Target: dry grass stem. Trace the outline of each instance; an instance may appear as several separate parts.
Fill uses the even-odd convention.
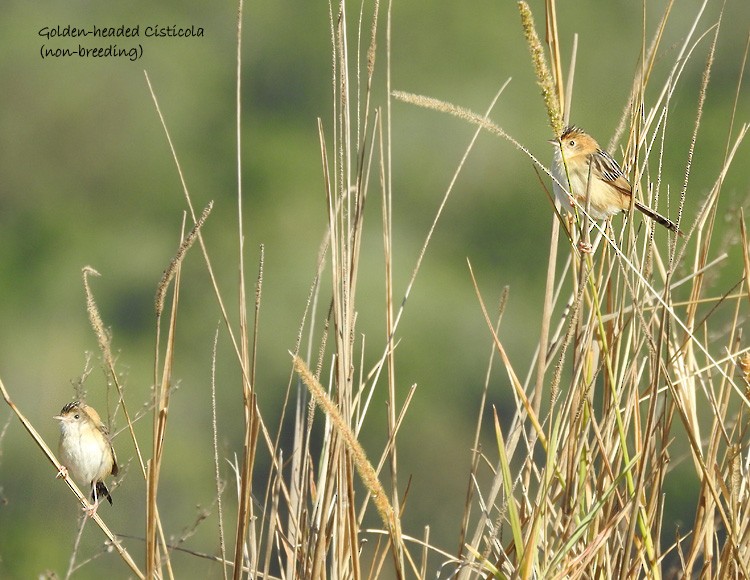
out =
[[[165,297],[170,283],[174,277],[177,269],[180,265],[186,254],[195,241],[201,228],[209,215],[213,207],[213,202],[210,202],[204,209],[201,215],[189,233],[183,240],[180,245],[177,252],[170,262],[162,277],[157,287],[157,293],[155,303],[156,316],[160,317],[163,310]]]
[[[521,17],[522,28],[531,53],[534,70],[536,74],[538,83],[542,90],[542,95],[551,127],[555,136],[561,135],[563,130],[563,120],[561,102],[562,93],[558,93],[546,60],[541,42],[537,34],[531,9],[524,0],[518,2],[518,6]],[[556,38],[556,18],[552,17],[548,22],[552,23]],[[556,52],[555,62],[559,72],[559,53]],[[557,48],[557,42],[553,45]],[[557,86],[563,86],[559,82]]]
[[[388,500],[387,495],[377,476],[375,469],[369,461],[363,448],[335,405],[330,399],[322,386],[313,375],[300,357],[294,355],[293,359],[295,369],[320,408],[330,419],[336,431],[340,435],[351,455],[355,466],[365,486],[371,495],[384,525],[392,534],[392,541],[397,545],[401,543],[399,518]]]

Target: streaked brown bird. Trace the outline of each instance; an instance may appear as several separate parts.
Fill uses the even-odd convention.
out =
[[[569,179],[571,192],[582,206],[586,208],[587,194],[590,202],[590,215],[596,219],[604,219],[624,211],[629,211],[632,195],[632,188],[623,171],[611,155],[601,148],[595,139],[578,127],[568,126],[559,138],[549,141],[557,146],[555,152],[555,168],[556,178],[566,187]],[[676,223],[634,199],[633,203],[634,207],[658,223],[676,233],[681,233]],[[572,205],[563,191],[564,207]]]
[[[117,476],[118,467],[114,450],[110,440],[108,429],[101,420],[97,412],[91,407],[79,401],[75,401],[65,405],[55,419],[59,420],[61,432],[59,446],[60,461],[64,465],[57,477],[67,476],[69,472],[80,484],[90,486],[93,505],[85,509],[89,515],[94,515],[98,506],[99,500],[103,495],[112,505],[112,499],[103,479],[109,475]]]

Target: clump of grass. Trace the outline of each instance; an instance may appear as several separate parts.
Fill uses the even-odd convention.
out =
[[[532,382],[533,368],[528,371],[526,383],[515,388],[518,408],[513,420],[502,425],[495,415],[498,454],[491,486],[473,493],[483,499],[460,561],[459,579],[481,573],[496,577],[609,578],[693,576],[699,569],[702,577],[746,576],[750,565],[744,541],[749,496],[739,482],[748,400],[744,388],[733,376],[735,361],[741,366],[747,349],[741,346],[741,306],[750,296],[735,287],[707,297],[706,274],[719,266],[725,255],[712,260],[706,240],[710,239],[720,184],[734,157],[727,154],[715,188],[698,215],[690,235],[663,248],[650,236],[638,236],[628,227],[617,237],[609,230],[598,229],[602,243],[594,254],[581,260],[574,250],[560,274],[549,277],[547,294],[560,318],[548,341],[544,332],[536,353],[545,381]],[[665,515],[675,501],[669,490],[675,483],[675,439],[686,439],[698,488],[694,526],[670,542]],[[645,86],[641,88],[631,109],[649,112],[633,119],[639,163],[653,165],[661,176],[662,157],[650,144],[667,138],[667,114],[674,91],[662,90],[656,103],[644,103]],[[697,106],[694,131],[685,172],[687,181],[720,27],[715,24]],[[538,39],[528,29],[532,22],[528,8],[521,3],[522,19],[536,70],[540,71]],[[509,377],[519,374],[503,351],[501,335],[486,318]],[[727,138],[728,153],[747,135],[747,125],[734,132],[731,116]],[[642,190],[658,194],[661,183],[652,183],[639,174]],[[666,12],[650,50],[655,53],[670,11]],[[565,299],[558,289],[572,276],[572,291]],[[690,245],[698,248],[693,264],[684,262]],[[545,397],[540,387],[550,396],[541,408],[528,402]],[[555,272],[555,252],[551,246],[549,271]],[[684,301],[680,287],[689,286],[689,298]],[[684,47],[694,47],[695,39],[689,34]],[[688,272],[681,280],[674,279],[679,268]],[[562,76],[556,76],[558,94],[562,94]],[[654,82],[647,69],[638,76]],[[725,355],[715,353],[723,338]],[[711,308],[698,318],[701,304]],[[700,412],[701,406],[712,409],[708,416]],[[684,200],[685,186],[680,201],[680,218]]]

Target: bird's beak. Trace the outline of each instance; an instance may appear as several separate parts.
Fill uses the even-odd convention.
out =
[[[559,139],[556,138],[554,139],[547,140],[547,142],[554,145],[558,145],[559,143]]]

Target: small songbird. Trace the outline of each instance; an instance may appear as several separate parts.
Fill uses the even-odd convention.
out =
[[[550,140],[556,147],[555,153],[556,177],[567,189],[569,177],[570,189],[576,200],[585,208],[587,194],[590,202],[589,214],[596,219],[604,219],[621,212],[629,210],[632,196],[632,188],[621,168],[611,155],[602,149],[594,138],[578,127],[570,126],[565,128],[559,139]],[[680,233],[676,223],[659,214],[636,199],[633,202],[634,207],[650,218],[674,232]],[[571,202],[565,194],[565,202],[570,206]],[[592,178],[589,184],[589,174]]]
[[[81,484],[90,486],[93,505],[85,510],[92,516],[98,507],[99,499],[104,495],[112,505],[112,498],[103,480],[108,475],[117,476],[118,468],[115,453],[110,440],[108,430],[101,420],[97,412],[91,407],[79,401],[75,401],[65,405],[55,419],[59,420],[61,433],[59,445],[60,462],[64,465],[57,477],[67,476],[68,472]]]

